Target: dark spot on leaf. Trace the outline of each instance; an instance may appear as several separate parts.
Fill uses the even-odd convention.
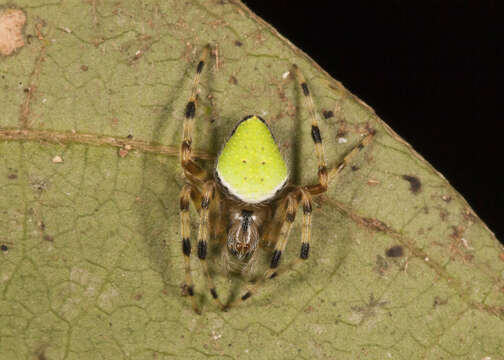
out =
[[[17,179],[18,175],[17,177],[17,174],[9,174],[8,177],[8,179],[12,180]]]
[[[88,71],[88,66],[86,65],[81,65],[80,69],[83,71]]]
[[[352,171],[356,171],[359,170],[359,167],[355,165],[352,165],[351,168]]]
[[[325,119],[332,118],[334,115],[333,111],[329,111],[325,110],[323,111],[323,115]]]
[[[437,296],[434,298],[433,305],[434,308],[438,306],[447,304],[448,302],[448,300],[447,299],[443,299],[438,296]]]
[[[404,252],[404,250],[402,246],[400,245],[395,245],[386,250],[386,256],[389,257],[399,257],[403,256]]]
[[[235,46],[240,47],[244,44],[240,41],[238,40],[237,40],[234,42]]]
[[[4,252],[8,251],[8,246],[4,244],[3,243],[0,247],[0,250]]]
[[[47,356],[46,358],[45,353],[42,352],[38,354],[37,359],[40,360],[47,360]]]
[[[347,131],[342,129],[339,129],[337,132],[336,136],[339,138],[340,138],[344,137],[347,133]]]
[[[50,242],[53,242],[54,241],[54,237],[50,235],[46,234],[43,236],[43,240]]]
[[[410,183],[410,191],[415,194],[419,193],[422,185],[418,177],[413,176],[409,175],[403,175],[402,178]]]
[[[129,139],[133,139],[133,135],[130,134],[126,137]]]
[[[229,83],[234,84],[232,85],[237,85],[238,83],[238,81],[236,77],[232,75],[231,75],[229,79]]]
[[[30,89],[29,88],[25,88],[22,90],[26,93],[29,93],[30,91]]]

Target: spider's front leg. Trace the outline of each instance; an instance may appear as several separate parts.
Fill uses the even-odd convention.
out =
[[[183,136],[180,151],[180,162],[186,176],[190,181],[200,184],[207,178],[207,173],[197,164],[193,161],[192,154],[192,144],[193,142],[192,135],[194,124],[194,120],[196,112],[196,106],[198,87],[203,69],[211,47],[208,44],[203,50],[196,68],[196,73],[193,82],[191,94],[184,113],[183,132]]]

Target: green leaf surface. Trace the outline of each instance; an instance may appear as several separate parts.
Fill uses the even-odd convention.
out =
[[[316,65],[311,59],[237,1],[48,1],[21,0],[9,4],[25,12],[24,46],[0,60],[0,350],[0,359],[222,359],[503,359],[504,346],[504,251],[494,236],[448,182],[363,103]],[[296,85],[287,73],[294,62],[305,74],[321,118],[320,126],[329,165],[336,165],[370,127],[377,132],[373,143],[361,152],[326,193],[314,199],[312,249],[308,262],[268,283],[246,303],[223,314],[211,302],[197,259],[193,259],[195,282],[202,315],[194,314],[188,298],[182,296],[183,266],[179,228],[178,199],[184,180],[177,156],[184,112],[200,51],[209,42],[216,49],[202,78],[194,142],[202,164],[212,168],[211,154],[216,154],[233,126],[246,115],[257,114],[269,121],[296,183],[315,183],[317,168],[308,115]],[[246,285],[241,276],[230,277],[221,270],[219,253],[209,258],[220,295],[226,300],[241,293]],[[297,217],[284,260],[294,259],[299,253],[301,216]],[[268,251],[264,251],[259,265],[266,270]],[[193,211],[193,235],[197,227],[197,214]]]

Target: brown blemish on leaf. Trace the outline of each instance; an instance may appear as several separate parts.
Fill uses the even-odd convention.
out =
[[[438,296],[437,295],[434,299],[433,304],[433,308],[436,308],[438,306],[445,305],[449,302],[448,301],[447,299],[443,299]]]
[[[403,175],[402,178],[410,183],[410,190],[413,194],[417,194],[420,192],[422,184],[418,177],[410,175]]]
[[[469,226],[478,221],[478,220],[477,216],[473,213],[471,209],[467,208],[465,208],[463,212],[464,221],[469,225]]]
[[[26,17],[23,11],[16,9],[6,9],[0,13],[0,55],[8,56],[18,49],[24,46],[24,42],[22,34],[22,29],[26,21]]]
[[[237,85],[238,83],[238,81],[236,77],[232,75],[231,75],[229,79],[229,83],[234,84],[232,85]]]
[[[380,301],[377,299],[375,299],[373,294],[371,293],[370,295],[369,302],[363,306],[353,306],[351,309],[356,312],[361,313],[362,317],[361,322],[363,322],[368,319],[374,317],[377,313],[377,309],[381,308],[388,304],[388,302],[386,301]]]
[[[46,179],[39,178],[35,178],[31,180],[31,182],[32,188],[36,191],[40,193],[44,192],[47,188],[48,187],[48,183]]]
[[[129,153],[129,149],[131,149],[131,146],[127,147],[125,146],[119,149],[118,153],[121,158],[125,158],[128,154]]]
[[[8,177],[8,179],[13,180],[18,178],[18,175],[16,174],[9,174]]]
[[[375,186],[379,184],[380,182],[378,180],[371,178],[367,181],[367,184],[370,186]]]
[[[304,310],[305,313],[309,313],[313,312],[314,309],[313,306],[309,305],[311,306],[306,307]]]
[[[52,242],[54,241],[54,237],[48,234],[46,234],[43,236],[43,240],[48,242]]]
[[[238,40],[237,40],[234,42],[235,46],[240,47],[244,44],[240,41]]]
[[[387,257],[402,257],[404,254],[404,250],[402,246],[400,245],[395,245],[386,250],[386,252],[385,252]]]
[[[35,355],[37,360],[47,360],[47,358],[45,354],[47,347],[47,345],[42,345],[35,351]]]
[[[388,263],[384,257],[380,255],[377,255],[376,258],[375,267],[374,265],[373,270],[381,276],[383,276],[386,271],[388,268]]]
[[[42,65],[45,59],[45,55],[47,44],[48,43],[44,42],[43,43],[44,37],[40,29],[45,26],[45,21],[40,20],[35,26],[38,38],[42,44],[39,53],[37,57],[32,71],[29,77],[28,92],[25,92],[26,96],[24,101],[20,107],[20,114],[19,118],[20,124],[22,128],[28,128],[30,124],[29,123],[29,117],[30,113],[31,101],[37,89],[37,85]]]
[[[474,250],[470,245],[468,240],[464,238],[464,234],[466,230],[463,226],[452,226],[453,232],[449,235],[452,240],[448,248],[450,252],[450,258],[453,259],[460,258],[465,263],[470,263],[474,260],[474,255],[468,252]]]
[[[86,65],[81,65],[80,69],[85,72],[88,71],[89,67]]]
[[[442,221],[445,222],[447,219],[449,215],[449,213],[446,209],[442,208],[439,209],[439,214]]]
[[[344,137],[347,133],[346,127],[345,127],[344,123],[341,124],[337,132],[336,137],[340,138]]]
[[[333,111],[329,110],[324,110],[323,113],[324,118],[327,119],[332,118],[334,115]]]
[[[387,226],[386,224],[376,219],[372,218],[361,218],[362,222],[365,226],[370,228],[376,231],[380,231],[381,232],[386,231],[388,227]]]

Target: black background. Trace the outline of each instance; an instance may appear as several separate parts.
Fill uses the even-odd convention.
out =
[[[504,133],[501,93],[498,88],[503,79],[503,49],[504,37],[500,34],[499,13],[504,14],[495,1],[347,1],[298,1],[276,0],[272,1],[246,1],[247,5],[258,15],[275,27],[279,32],[308,54],[336,79],[374,109],[378,115],[435,167],[466,199],[501,242],[504,241],[504,225],[501,216],[504,212],[504,192],[503,159]]]

